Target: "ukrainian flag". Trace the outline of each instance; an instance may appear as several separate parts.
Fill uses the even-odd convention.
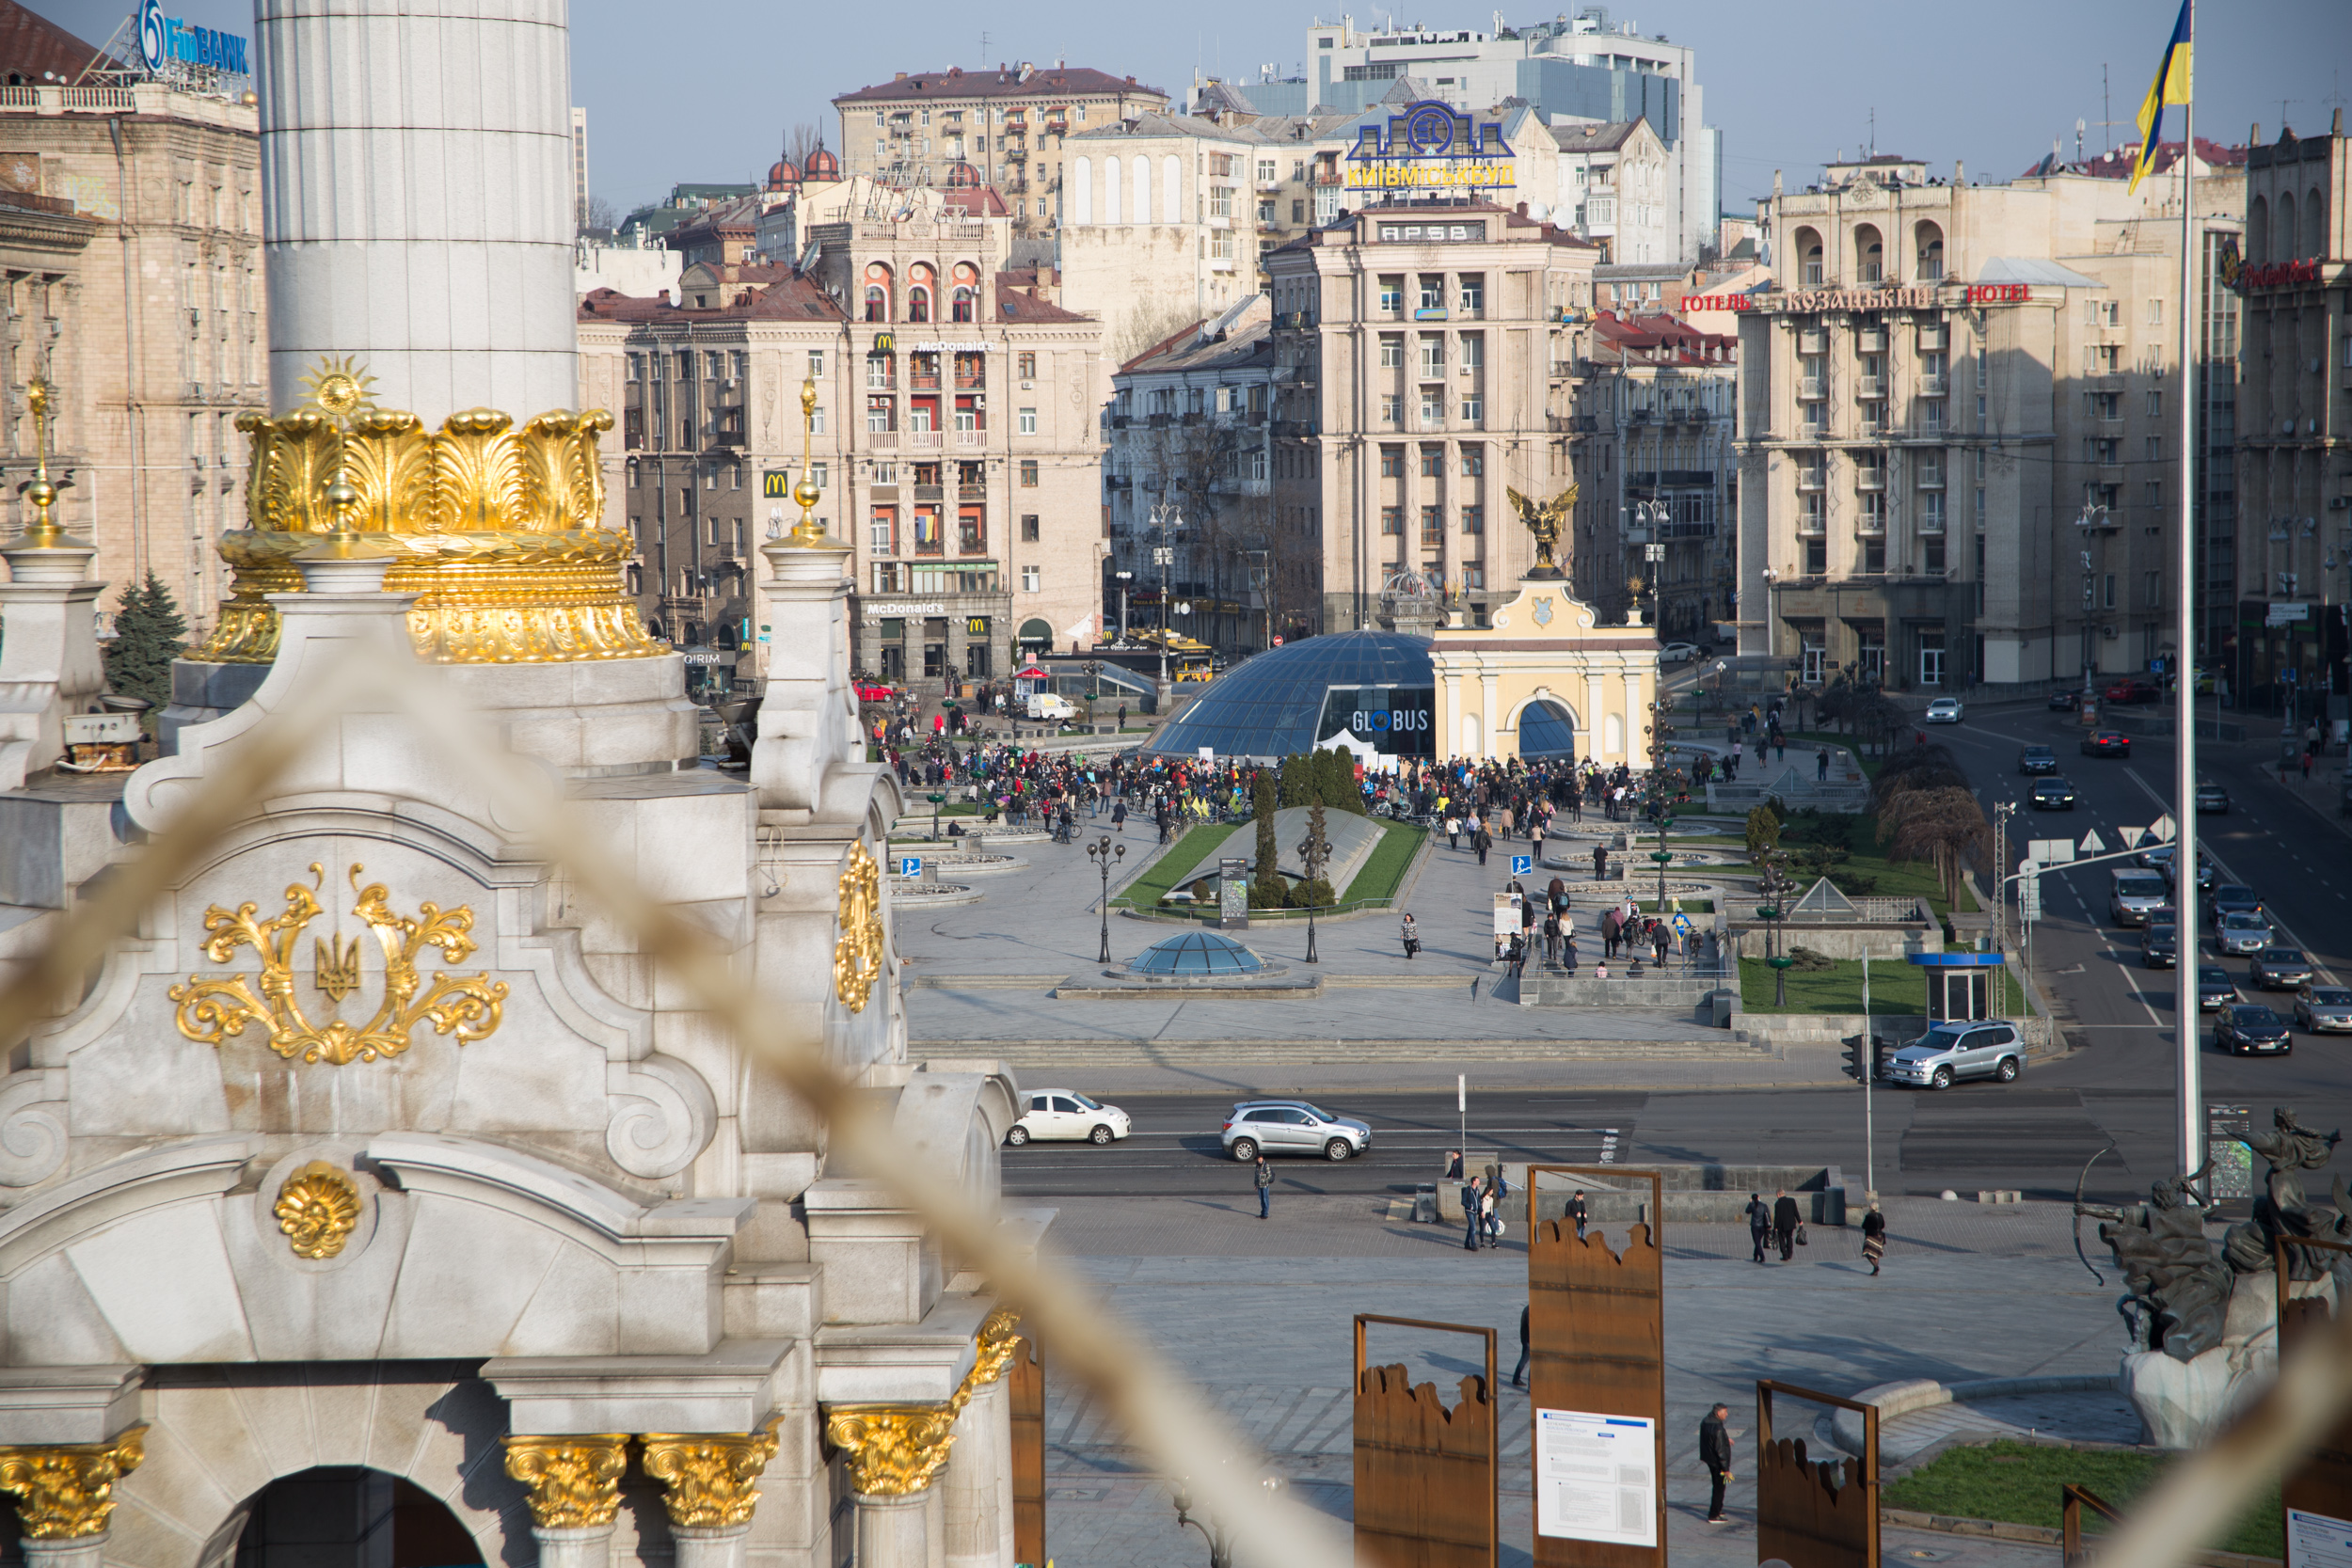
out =
[[[2164,106],[2170,104],[2188,104],[2191,101],[2191,42],[2193,0],[2184,0],[2179,16],[2153,79],[2137,117],[2142,142],[2126,188],[2135,190],[2138,182],[2153,169],[2160,135]]]

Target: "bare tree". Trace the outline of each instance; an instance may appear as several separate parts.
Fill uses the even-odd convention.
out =
[[[823,144],[819,126],[813,122],[799,122],[791,126],[786,135],[786,158],[804,173],[810,155]]]
[[[1105,345],[1113,365],[1123,365],[1200,320],[1197,309],[1180,302],[1145,300],[1124,313],[1116,324],[1105,330]]]
[[[1180,412],[1148,417],[1152,421],[1130,434],[1138,477],[1181,511],[1185,522],[1182,542],[1197,550],[1208,575],[1201,586],[1216,602],[1238,602],[1253,552],[1265,552],[1269,600],[1273,596],[1282,548],[1266,483],[1252,473],[1251,454],[1263,441],[1263,425],[1205,412],[1197,414]]]
[[[1932,862],[1947,903],[1957,902],[1963,868],[1985,863],[1991,847],[1992,830],[1974,793],[1962,784],[1911,791],[1897,797],[1881,818],[1878,835],[1896,858]]]

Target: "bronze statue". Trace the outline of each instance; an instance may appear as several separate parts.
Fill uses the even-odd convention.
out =
[[[1525,575],[1528,578],[1552,580],[1565,577],[1555,560],[1555,549],[1567,535],[1568,519],[1577,501],[1580,486],[1572,483],[1565,491],[1547,501],[1539,502],[1512,488],[1507,488],[1508,499],[1535,540],[1537,559],[1535,566]]]

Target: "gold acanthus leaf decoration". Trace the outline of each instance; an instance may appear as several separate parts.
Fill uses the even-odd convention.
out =
[[[616,1517],[620,1480],[626,1468],[626,1433],[559,1436],[510,1435],[503,1439],[505,1469],[510,1478],[526,1485],[534,1524],[543,1528],[595,1528],[612,1525]]]
[[[381,882],[358,888],[359,863],[352,863],[348,875],[358,895],[354,912],[374,935],[384,958],[383,997],[371,1020],[358,1026],[336,1018],[322,1024],[310,1020],[296,995],[294,958],[300,933],[323,911],[310,889],[296,882],[284,889],[285,910],[264,921],[251,901],[232,911],[215,904],[206,911],[204,954],[215,963],[227,963],[238,946],[251,946],[262,961],[259,975],[190,976],[167,993],[178,1006],[174,1021],[185,1038],[217,1047],[256,1021],[265,1026],[271,1049],[285,1059],[339,1066],[396,1056],[408,1050],[413,1027],[425,1022],[462,1044],[487,1037],[499,1027],[509,988],[481,975],[439,974],[425,988],[417,967],[424,949],[436,949],[443,965],[461,962],[475,951],[469,906],[444,911],[436,903],[422,902],[416,919],[395,914]]]
[[[338,1257],[361,1217],[361,1197],[354,1180],[330,1163],[322,1160],[310,1162],[283,1181],[272,1211],[296,1256],[310,1260]]]
[[[673,1527],[708,1528],[740,1526],[750,1522],[760,1495],[756,1481],[779,1449],[776,1418],[758,1431],[741,1434],[643,1433],[643,1467],[648,1476],[663,1484],[665,1508]]]
[[[902,1497],[925,1490],[947,1462],[952,1446],[957,1411],[945,1405],[842,1404],[826,1407],[826,1440],[850,1457],[852,1490],[869,1497]]]
[[[114,1485],[142,1463],[145,1425],[132,1428],[109,1443],[0,1449],[0,1489],[15,1495],[21,1532],[29,1541],[80,1540],[105,1532],[115,1506]]]
[[[881,891],[879,866],[861,840],[853,846],[849,864],[837,883],[839,937],[834,955],[834,975],[836,998],[854,1014],[864,1011],[881,976],[886,938],[880,913]]]

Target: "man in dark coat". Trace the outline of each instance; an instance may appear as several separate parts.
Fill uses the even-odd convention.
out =
[[[1771,1210],[1760,1200],[1760,1195],[1752,1192],[1750,1201],[1744,1212],[1749,1223],[1753,1250],[1753,1262],[1763,1265],[1767,1260],[1765,1250],[1767,1238],[1771,1229]]]
[[[1597,881],[1606,879],[1608,851],[1606,844],[1596,844],[1593,849],[1594,868],[1594,877]]]
[[[1484,1177],[1474,1177],[1461,1188],[1461,1197],[1466,1218],[1464,1248],[1474,1252],[1479,1249],[1482,1226],[1481,1205]]]
[[[1731,1477],[1732,1445],[1726,1423],[1728,1409],[1724,1403],[1714,1404],[1701,1423],[1699,1437],[1700,1456],[1710,1476],[1710,1500],[1706,1523],[1725,1523],[1724,1511],[1725,1488]]]
[[[1271,1168],[1262,1152],[1255,1163],[1254,1180],[1260,1205],[1262,1220],[1269,1217],[1270,1208],[1270,1195],[1274,1180]]]
[[[1801,1222],[1798,1203],[1783,1189],[1778,1192],[1772,1209],[1773,1230],[1782,1261],[1792,1260],[1795,1236]]]
[[[1584,1193],[1581,1188],[1574,1193],[1565,1209],[1565,1216],[1573,1223],[1577,1239],[1581,1243],[1585,1238],[1588,1222],[1588,1208]]]
[[[1523,1379],[1530,1357],[1530,1314],[1528,1307],[1523,1306],[1519,1321],[1519,1356],[1511,1378],[1513,1387],[1523,1387]]]

